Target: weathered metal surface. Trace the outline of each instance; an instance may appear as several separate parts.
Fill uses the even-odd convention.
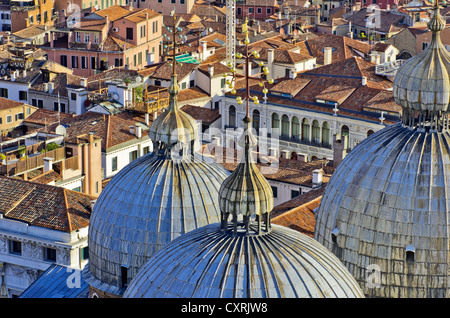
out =
[[[448,297],[449,279],[448,270],[450,253],[449,244],[450,209],[449,205],[450,163],[450,132],[429,132],[396,124],[379,131],[360,143],[344,160],[335,172],[328,184],[316,217],[315,238],[335,253],[355,277],[367,296],[380,297]]]
[[[431,42],[429,46],[419,54],[411,58],[399,68],[394,80],[393,91],[395,102],[403,107],[418,111],[440,112],[448,110],[450,99],[450,83],[449,79],[450,65],[450,54],[440,40],[440,33],[445,27],[445,22],[439,12],[439,8],[435,5],[433,18],[428,22],[428,28],[433,32]]]
[[[165,297],[196,298],[279,298],[301,298],[340,297],[359,298],[364,296],[356,282],[339,260],[315,240],[296,231],[274,224],[270,233],[263,235],[243,235],[233,236],[223,232],[217,224],[211,224],[183,235],[170,243],[156,254],[141,269],[124,294],[124,298],[161,298]]]
[[[127,267],[130,280],[141,266],[160,248],[181,234],[220,220],[220,213],[217,200],[220,185],[229,174],[221,165],[185,156],[179,160],[173,160],[169,156],[152,153],[137,159],[121,170],[106,186],[94,206],[89,228],[89,269],[83,273],[87,282],[94,287],[113,294],[121,294],[121,266]]]

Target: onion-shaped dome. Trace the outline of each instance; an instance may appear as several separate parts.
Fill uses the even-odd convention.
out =
[[[357,283],[338,259],[314,239],[286,227],[275,225],[269,234],[249,237],[245,235],[233,236],[221,230],[217,224],[212,224],[190,232],[178,238],[170,243],[143,266],[124,294],[124,298],[266,298],[304,298],[339,297],[360,298],[364,297]]]
[[[449,222],[450,216],[449,196],[450,172],[450,132],[427,131],[396,124],[387,127],[368,137],[350,152],[336,170],[328,183],[316,216],[315,238],[338,256],[354,276],[367,296],[376,297],[449,297],[450,277],[448,273],[450,248]]]
[[[231,174],[220,165],[195,152],[193,146],[198,139],[196,133],[197,125],[192,118],[178,109],[177,102],[178,84],[174,73],[170,91],[170,107],[152,123],[149,135],[154,138],[154,152],[135,160],[116,174],[101,193],[94,206],[90,222],[88,237],[89,253],[89,263],[84,272],[84,278],[90,286],[108,297],[122,295],[128,283],[136,274],[138,270],[151,256],[165,245],[180,235],[198,228],[221,220],[219,206],[217,200],[221,183]],[[176,130],[181,131],[184,127],[188,133],[178,134]]]
[[[435,114],[442,111],[447,111],[450,101],[450,83],[449,79],[450,67],[450,54],[442,43],[440,37],[440,33],[445,27],[445,22],[440,14],[437,0],[434,9],[434,14],[427,27],[432,31],[432,39],[430,44],[419,54],[411,58],[400,67],[395,77],[393,84],[393,92],[395,101],[404,108],[404,112],[408,113],[412,111],[426,112],[429,114]],[[409,117],[405,115],[404,118]]]
[[[179,92],[179,86],[177,83],[177,76],[173,75],[171,81],[168,91],[170,96],[169,99],[169,109],[156,118],[149,129],[149,135],[150,139],[156,142],[160,142],[170,145],[179,143],[185,145],[191,145],[198,137],[198,126],[195,120],[191,116],[179,109],[177,102],[177,96]]]
[[[250,150],[257,145],[257,141],[250,128],[251,118],[247,116],[244,120],[245,129],[238,143],[244,150],[241,161],[235,170],[223,183],[219,192],[219,198],[220,208],[223,214],[224,220],[227,220],[230,214],[235,218],[241,216],[246,220],[254,216],[259,218],[266,217],[273,207],[273,194],[271,186],[258,169],[254,161]]]
[[[254,298],[277,297],[365,297],[354,279],[334,255],[313,239],[301,233],[281,226],[271,225],[269,212],[272,208],[273,194],[269,185],[252,161],[250,150],[255,141],[250,131],[250,117],[244,119],[245,129],[243,136],[244,150],[240,166],[225,182],[220,191],[221,213],[222,219],[220,224],[213,224],[197,229],[179,237],[164,247],[149,260],[139,271],[124,294],[125,298],[181,297],[185,298],[200,297],[250,297]]]

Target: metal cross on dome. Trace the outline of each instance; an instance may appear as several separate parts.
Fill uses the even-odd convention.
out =
[[[245,46],[242,54],[241,52],[236,53],[236,58],[240,59],[244,58],[245,78],[245,83],[246,91],[244,97],[238,96],[236,99],[237,103],[240,105],[246,102],[246,117],[249,117],[249,103],[251,99],[255,105],[259,105],[259,99],[257,95],[252,96],[250,93],[250,79],[256,79],[260,80],[259,86],[264,87],[262,91],[265,95],[268,93],[268,89],[264,86],[266,82],[259,78],[251,76],[249,69],[252,61],[262,67],[262,73],[267,76],[269,73],[267,66],[263,66],[263,62],[261,61],[258,63],[253,60],[260,58],[260,54],[255,50],[250,52],[249,47],[249,40],[247,26],[247,18],[242,27],[246,35],[244,42]],[[232,74],[232,79],[225,82],[231,90],[231,94],[236,94],[235,88],[237,79],[236,74],[236,70],[234,66],[230,64],[227,64]],[[266,81],[270,84],[273,84],[274,80],[270,78]],[[230,74],[224,73],[222,77],[226,77]]]
[[[166,27],[166,30],[170,33],[172,33],[172,40],[170,35],[163,34],[163,38],[167,40],[165,45],[163,39],[163,56],[170,57],[172,62],[168,62],[172,67],[172,76],[176,76],[176,64],[182,65],[182,62],[176,61],[177,46],[185,44],[187,41],[187,36],[181,34],[183,30],[179,27],[180,21],[179,19],[178,23],[175,13],[175,9],[170,13],[173,18],[173,27]],[[180,38],[177,42],[177,35]],[[172,51],[172,54],[169,54],[170,50]]]

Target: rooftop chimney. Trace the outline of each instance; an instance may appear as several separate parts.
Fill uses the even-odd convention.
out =
[[[53,82],[49,82],[48,85],[48,90],[49,94],[53,94],[54,87],[54,83]]]
[[[332,63],[332,47],[325,47],[324,50],[324,65],[328,65]]]
[[[80,85],[84,87],[87,87],[87,78],[81,78],[81,80]]]
[[[362,79],[362,86],[366,86],[367,84],[367,77],[363,76]]]
[[[323,183],[323,169],[317,169],[313,171],[312,180],[312,187],[313,189],[321,187]]]
[[[54,159],[50,157],[45,157],[44,159],[43,157],[44,165],[44,172],[47,172],[53,169],[52,164]]]
[[[291,79],[295,79],[297,76],[296,70],[293,68],[289,70],[289,78]]]
[[[214,67],[213,65],[209,65],[208,68],[208,72],[210,75],[210,77],[213,77],[214,75]]]
[[[273,71],[274,53],[274,49],[268,49],[267,52],[267,66],[269,71],[269,75],[270,73],[272,77],[273,75]]]

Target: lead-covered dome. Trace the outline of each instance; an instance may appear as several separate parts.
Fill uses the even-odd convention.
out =
[[[445,23],[440,14],[438,5],[436,0],[433,17],[428,24],[429,31],[432,31],[432,39],[430,44],[419,54],[411,58],[400,67],[395,77],[393,84],[393,93],[396,103],[409,110],[416,111],[425,111],[434,113],[448,110],[450,99],[450,84],[449,80],[450,66],[450,54],[442,43],[439,34],[445,27]]]
[[[114,176],[101,193],[94,206],[90,221],[88,237],[89,253],[89,263],[84,272],[84,278],[92,289],[108,297],[121,296],[127,285],[136,274],[138,270],[151,256],[176,237],[200,227],[220,221],[220,209],[217,201],[220,187],[229,174],[221,165],[195,152],[197,123],[189,116],[178,109],[177,102],[178,87],[176,75],[172,74],[172,83],[169,89],[170,97],[169,108],[151,125],[149,135],[153,139],[154,152],[133,161]]]
[[[401,124],[395,124],[377,132],[362,142],[350,152],[336,170],[328,183],[316,216],[315,238],[338,256],[354,276],[367,296],[380,297],[449,297],[450,277],[447,269],[450,264],[447,256],[450,252],[450,208],[449,204],[450,164],[450,133],[407,128]]]
[[[125,292],[124,298],[176,298],[262,298],[273,297],[296,298],[341,297],[357,298],[364,296],[357,283],[347,270],[333,254],[312,238],[291,229],[271,224],[269,214],[273,204],[273,193],[265,187],[267,182],[251,159],[250,147],[253,139],[250,129],[250,118],[245,117],[245,130],[243,135],[244,151],[239,166],[225,182],[220,191],[221,211],[221,222],[202,227],[181,236],[164,247],[142,267]]]
[[[124,298],[274,298],[324,298],[328,297],[357,298],[364,297],[357,283],[338,259],[315,240],[294,230],[273,224],[271,233],[249,237],[245,235],[234,236],[220,230],[218,224],[212,224],[188,233],[171,242],[143,266],[124,294]]]

